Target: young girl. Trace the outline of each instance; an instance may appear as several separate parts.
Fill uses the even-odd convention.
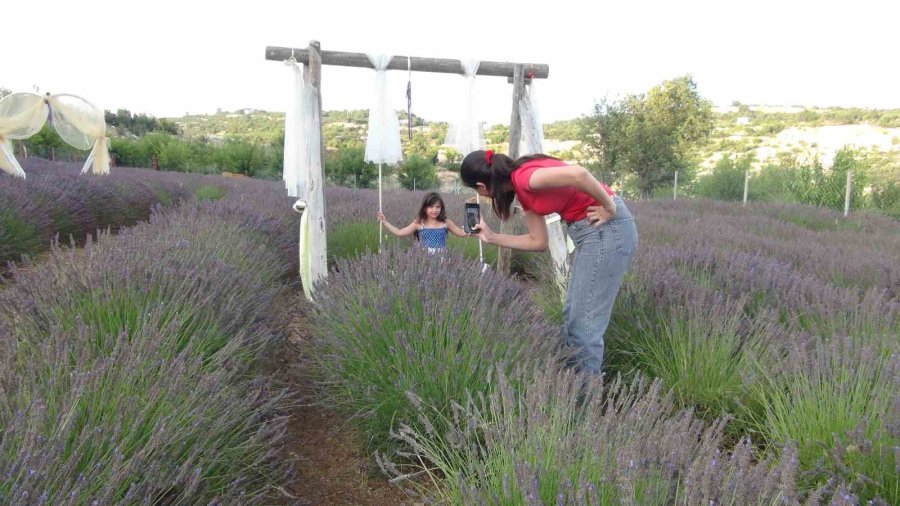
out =
[[[382,212],[377,212],[378,219],[390,233],[401,238],[413,234],[422,246],[432,253],[447,250],[446,239],[448,231],[459,237],[464,237],[468,236],[463,230],[446,217],[444,202],[437,192],[432,192],[425,195],[417,217],[406,227],[399,229],[387,221]]]
[[[514,159],[489,151],[475,151],[466,156],[461,166],[461,181],[481,195],[491,197],[494,211],[504,220],[509,219],[512,202],[517,197],[524,210],[528,233],[521,235],[495,234],[482,219],[477,234],[483,242],[509,248],[530,251],[544,251],[548,245],[548,233],[544,216],[557,212],[568,225],[568,233],[576,246],[563,312],[564,323],[562,331],[565,342],[576,350],[576,369],[600,374],[604,348],[604,335],[618,290],[638,243],[638,235],[633,217],[623,201],[585,169],[545,155],[534,155]]]

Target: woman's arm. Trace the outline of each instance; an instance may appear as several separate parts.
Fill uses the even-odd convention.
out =
[[[477,229],[477,236],[484,242],[488,244],[494,244],[503,247],[526,251],[543,251],[547,249],[549,240],[546,224],[544,217],[531,211],[525,211],[525,217],[526,225],[528,229],[528,233],[521,235],[516,235],[496,234],[490,229],[482,217]]]
[[[536,190],[565,187],[573,187],[591,196],[611,215],[615,214],[616,206],[614,201],[599,181],[588,171],[584,168],[579,166],[560,166],[556,167],[547,167],[536,169],[529,178],[529,185],[532,190]]]
[[[459,237],[466,237],[469,235],[462,228],[458,226],[448,218],[447,223],[448,230],[455,235]]]
[[[402,229],[399,229],[387,221],[382,212],[378,212],[378,219],[384,226],[389,232],[398,237],[403,237],[408,236],[412,234],[417,230],[418,226],[416,221],[411,222],[410,224]]]

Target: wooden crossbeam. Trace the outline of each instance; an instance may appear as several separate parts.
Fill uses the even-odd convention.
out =
[[[525,70],[525,76],[529,78],[532,71],[534,78],[547,78],[549,74],[549,65],[544,64],[480,61],[476,75],[497,76],[512,78],[516,65],[521,65]],[[409,69],[413,71],[459,74],[464,74],[461,62],[457,59],[430,58],[411,56],[409,60]],[[322,50],[321,55],[323,65],[329,65],[368,68],[374,68],[365,53],[360,53]],[[283,61],[293,56],[298,62],[303,63],[308,62],[309,52],[308,48],[294,48],[267,46],[265,53],[266,60]],[[394,56],[386,69],[407,71],[408,56]]]

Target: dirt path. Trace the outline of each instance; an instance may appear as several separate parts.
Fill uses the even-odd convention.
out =
[[[294,476],[285,488],[290,497],[286,497],[283,504],[304,505],[371,505],[410,506],[422,503],[413,499],[399,487],[391,484],[379,473],[373,460],[361,451],[357,435],[344,425],[345,420],[334,412],[316,405],[311,381],[306,373],[308,358],[304,356],[310,337],[307,323],[304,317],[305,301],[299,294],[291,299],[292,314],[290,344],[280,358],[280,375],[288,384],[289,388],[300,396],[300,405],[291,414],[284,457],[295,462]]]

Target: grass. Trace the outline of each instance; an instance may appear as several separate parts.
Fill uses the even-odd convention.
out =
[[[211,185],[202,185],[195,190],[193,195],[194,201],[212,201],[220,199],[227,194],[227,190],[219,186]]]

